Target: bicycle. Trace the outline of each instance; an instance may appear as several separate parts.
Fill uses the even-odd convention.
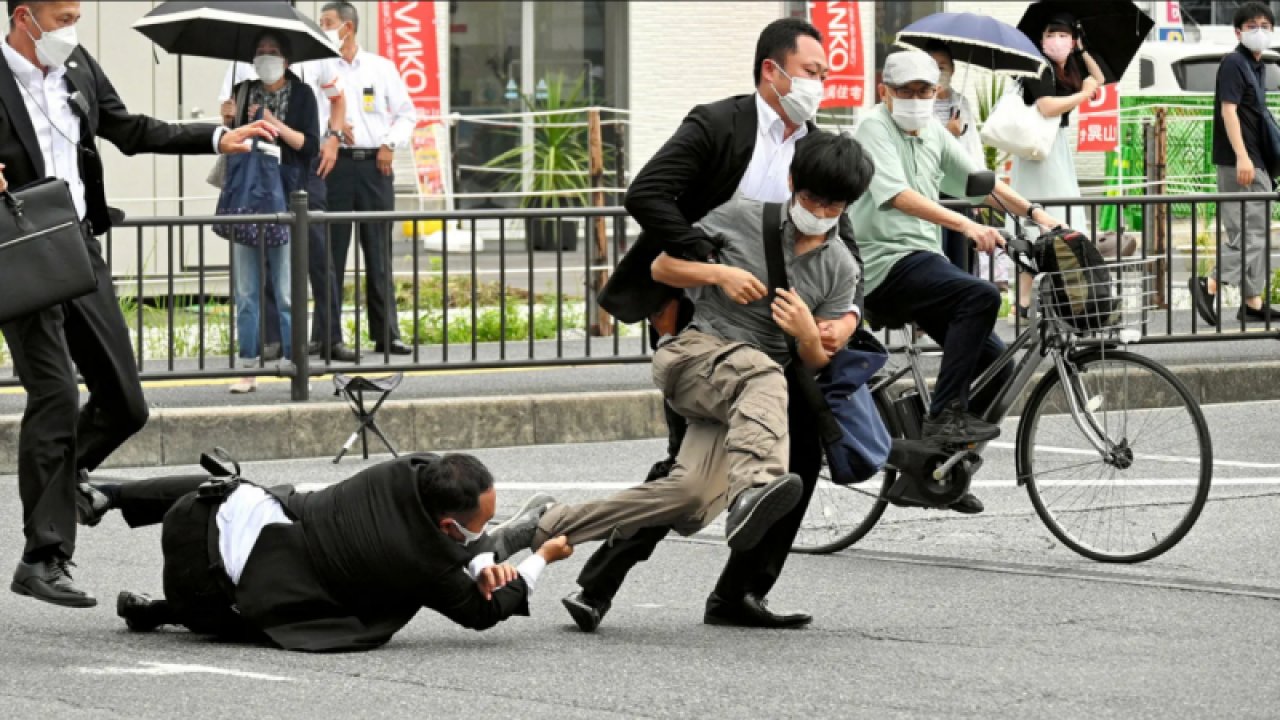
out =
[[[1057,300],[1054,273],[1037,273],[1027,327],[973,384],[971,395],[985,387],[1002,367],[1013,363],[1013,380],[998,393],[983,419],[998,424],[1006,418],[1047,357],[1051,365],[1024,402],[1014,440],[1016,484],[1025,486],[1036,514],[1059,541],[1082,556],[1099,562],[1134,563],[1152,559],[1176,545],[1195,524],[1207,499],[1212,477],[1212,448],[1208,427],[1198,403],[1179,379],[1157,361],[1124,349],[1141,336],[1138,329],[1154,306],[1154,258],[1107,263],[1120,309],[1106,317],[1082,318],[1079,310]],[[920,429],[930,397],[912,327],[901,326],[906,365],[886,368],[871,381],[874,400],[895,442],[895,452],[881,475],[861,485],[838,486],[821,476],[792,551],[814,554],[835,553],[859,541],[876,525],[889,505],[942,509],[964,494],[981,465],[985,444],[966,447],[939,446],[922,455]],[[1011,257],[1026,270],[1036,272],[1030,246],[1015,220],[1015,235],[1004,234]],[[1149,464],[1171,468],[1195,468],[1189,492],[1184,478],[1134,471]],[[901,449],[913,450],[915,460],[903,463]],[[906,388],[898,383],[910,375]]]

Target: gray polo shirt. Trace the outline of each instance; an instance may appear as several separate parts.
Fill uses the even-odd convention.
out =
[[[833,228],[824,244],[800,256],[795,255],[795,229],[784,207],[782,240],[783,254],[788,279],[817,319],[838,319],[853,310],[859,271],[856,261]],[[785,333],[772,318],[771,301],[768,297],[745,305],[734,303],[719,286],[711,285],[686,291],[696,306],[691,327],[727,340],[746,342],[763,351],[782,366],[789,362]],[[709,233],[722,235],[726,242],[719,259],[722,264],[749,271],[768,287],[769,281],[762,226],[764,203],[737,195],[694,224]]]

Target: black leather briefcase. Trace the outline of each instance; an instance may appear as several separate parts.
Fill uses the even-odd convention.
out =
[[[66,182],[56,178],[48,178],[15,191],[0,193],[0,323],[7,322],[68,301],[93,291],[97,283],[74,203]]]

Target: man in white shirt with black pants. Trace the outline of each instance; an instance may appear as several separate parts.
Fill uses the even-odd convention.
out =
[[[417,121],[415,106],[397,69],[390,60],[360,49],[355,36],[360,21],[355,7],[349,2],[331,2],[323,5],[319,25],[328,33],[335,32],[342,57],[324,61],[340,79],[346,102],[346,127],[336,166],[327,179],[328,209],[333,212],[368,211],[389,211],[394,209],[394,180],[392,166],[396,150],[409,144]],[[390,222],[365,222],[359,224],[367,280],[369,331],[377,352],[408,356],[412,351],[400,338],[391,274]],[[335,268],[345,268],[351,233],[351,224],[331,225],[331,247]],[[322,124],[328,121],[327,110],[322,107]]]

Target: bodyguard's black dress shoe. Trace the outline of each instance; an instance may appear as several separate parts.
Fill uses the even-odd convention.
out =
[[[69,570],[71,560],[60,558],[51,558],[46,560],[30,564],[19,562],[11,584],[11,590],[20,595],[27,596],[53,604],[66,607],[87,608],[97,606],[97,600],[90,594],[74,586]]]
[[[151,632],[161,625],[166,624],[170,621],[167,602],[163,601],[156,601],[144,594],[121,591],[117,598],[117,615],[124,620],[128,630],[135,632]]]
[[[739,602],[724,599],[713,592],[708,598],[704,618],[704,624],[722,626],[730,626],[779,629],[800,627],[809,624],[812,620],[812,616],[804,612],[775,613],[767,607],[767,600],[752,593],[745,594]]]
[[[412,348],[399,339],[396,339],[391,341],[389,346],[385,346],[381,343],[375,344],[375,353],[381,353],[388,352],[392,355],[412,355]]]
[[[108,496],[96,488],[89,482],[81,482],[77,488],[76,502],[77,512],[77,519],[80,524],[91,527],[97,526],[105,515],[112,507]]]
[[[726,541],[733,551],[744,551],[755,547],[774,524],[794,508],[803,494],[803,484],[798,475],[790,473],[778,477],[765,485],[744,491],[737,497],[729,511],[726,521]]]
[[[577,591],[561,599],[563,604],[581,631],[586,632],[593,632],[598,628],[611,606],[611,602],[597,600],[586,595],[584,591]]]

